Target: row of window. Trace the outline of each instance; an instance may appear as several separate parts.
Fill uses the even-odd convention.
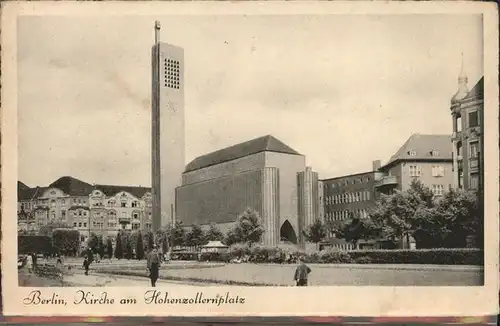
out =
[[[108,200],[107,206],[112,207],[129,207],[129,203],[126,201],[121,201],[118,203],[114,200]],[[73,199],[73,205],[78,206],[87,205],[87,201],[82,199]],[[96,201],[92,203],[92,206],[99,207],[105,206],[102,201]],[[24,209],[33,208],[30,202],[26,203],[22,203],[20,207],[26,208]],[[47,205],[49,200],[39,200],[35,203],[38,205]],[[138,201],[133,201],[130,205],[130,207],[141,207],[140,202]],[[57,201],[53,199],[50,202],[50,206],[55,209]],[[66,199],[60,199],[61,205],[66,206]],[[146,206],[150,206],[150,203],[146,203]]]
[[[337,181],[338,182],[331,182],[325,181],[324,184],[326,190],[329,186],[332,190],[333,189],[352,184],[359,184],[366,183],[372,180],[370,176],[366,176],[366,177],[353,178],[353,179]]]
[[[78,216],[84,216],[84,217],[88,216],[88,212],[84,210],[77,210],[79,211],[74,211],[72,215],[75,217]],[[115,219],[116,217],[116,212],[112,211],[111,211],[107,213],[107,216],[111,219]],[[104,218],[105,216],[106,215],[101,212],[99,212],[94,214],[95,218],[96,217]],[[121,212],[121,218],[128,218],[128,213],[126,212]],[[133,218],[139,218],[139,212],[133,212],[132,215]],[[61,211],[61,217],[64,218],[66,217],[65,211]],[[149,215],[151,215],[151,212],[149,212]]]
[[[93,222],[92,227],[95,229],[104,229],[106,224],[102,222]],[[74,222],[73,225],[76,228],[87,228],[88,224],[87,222]],[[118,223],[114,222],[108,222],[107,225],[108,228],[112,228],[112,229],[117,227]],[[139,224],[141,223],[133,223],[132,225],[132,229],[135,230],[139,230],[141,225]],[[146,223],[145,225],[146,229],[151,229],[151,223]],[[123,225],[122,228],[125,228],[125,225]],[[39,224],[43,225],[43,222]]]
[[[89,216],[87,211],[81,211],[81,210],[77,212],[76,211],[72,213],[73,218],[75,218],[80,217],[80,218],[84,217],[85,218]],[[112,211],[107,214],[108,219],[111,220],[116,220],[117,216],[116,212]],[[37,211],[36,215],[37,215],[38,218],[45,216],[46,211]],[[137,212],[132,212],[134,213],[130,216],[134,219],[139,219],[141,215]],[[66,211],[61,211],[61,215],[60,219],[63,221],[66,221]],[[125,212],[121,212],[121,214],[120,218],[127,219],[128,219],[130,215]],[[98,213],[93,217],[95,218],[99,218],[104,219],[105,215],[106,214]],[[53,220],[57,218],[55,213],[51,213],[49,218]],[[148,212],[148,217],[151,218],[151,212]]]
[[[445,173],[445,171],[444,166],[440,165],[433,165],[431,169],[433,178],[434,177],[444,177]],[[411,177],[419,177],[422,175],[422,171],[421,166],[417,165],[410,165],[409,168],[409,173]]]
[[[370,191],[362,191],[360,192],[346,193],[338,195],[330,196],[325,197],[325,199],[326,205],[343,204],[370,200],[371,196]]]
[[[325,219],[328,221],[339,221],[349,219],[353,217],[360,218],[368,218],[368,213],[366,209],[357,209],[353,210],[345,210],[339,211],[329,212],[325,214]]]
[[[439,152],[435,150],[433,150],[429,152],[430,156],[436,157],[439,156]],[[410,156],[417,156],[417,152],[415,150],[411,150],[406,153]]]

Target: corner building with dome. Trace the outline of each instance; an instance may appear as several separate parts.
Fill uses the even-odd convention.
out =
[[[471,190],[481,190],[484,185],[484,79],[482,76],[473,87],[469,91],[468,84],[468,79],[462,62],[462,67],[458,79],[458,90],[452,98],[450,108],[453,124],[452,144],[453,152],[453,180],[456,188]]]
[[[249,207],[258,212],[265,229],[262,239],[263,245],[277,245],[281,243],[291,243],[304,247],[303,231],[319,217],[318,174],[305,164],[305,156],[299,153],[271,135],[268,135],[213,152],[196,158],[188,164],[182,175],[182,185],[176,189],[177,220],[185,226],[199,225],[206,229],[213,222],[225,233],[233,227],[239,216]]]

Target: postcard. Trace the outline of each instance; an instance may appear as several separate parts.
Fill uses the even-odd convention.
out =
[[[1,74],[2,279],[4,314],[32,316],[72,315],[105,316],[473,316],[496,314],[499,276],[498,71],[498,18],[495,4],[470,2],[249,2],[34,2],[2,3]]]

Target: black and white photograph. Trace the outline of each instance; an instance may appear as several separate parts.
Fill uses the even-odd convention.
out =
[[[498,129],[486,113],[485,78],[496,79],[498,71],[485,69],[485,22],[482,13],[316,13],[272,14],[257,11],[252,14],[184,13],[159,11],[154,14],[77,15],[18,15],[15,47],[17,134],[16,193],[8,197],[17,203],[16,216],[1,215],[17,228],[16,244],[9,254],[17,258],[17,286],[21,288],[88,288],[139,287],[150,291],[198,291],[205,288],[280,287],[481,287],[485,285],[485,224],[498,228],[498,209],[486,214],[486,184],[498,181],[498,173],[486,178],[486,158],[497,154],[486,147],[485,126]],[[40,292],[31,292],[23,302],[40,300]]]

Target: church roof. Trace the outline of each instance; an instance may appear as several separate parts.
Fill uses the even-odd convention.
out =
[[[391,157],[389,161],[384,167],[391,165],[396,162],[404,160],[407,161],[452,161],[452,150],[451,135],[435,135],[413,134],[395,154]]]
[[[302,155],[271,135],[267,135],[262,137],[261,137],[218,150],[196,158],[186,166],[185,172],[196,170],[210,166],[233,160],[261,152],[267,151],[295,155]]]

